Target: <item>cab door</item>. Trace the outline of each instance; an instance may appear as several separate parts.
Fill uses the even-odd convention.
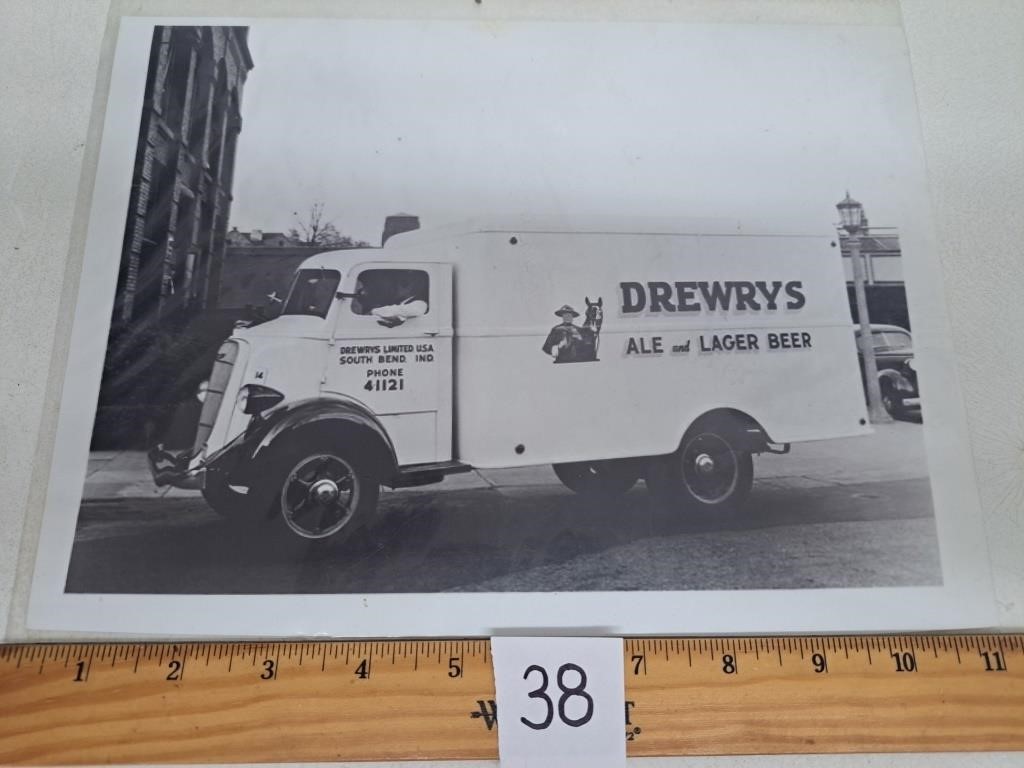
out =
[[[452,375],[453,347],[451,264],[367,262],[352,267],[342,280],[322,389],[325,394],[342,395],[361,402],[379,418],[394,443],[400,466],[452,460]]]

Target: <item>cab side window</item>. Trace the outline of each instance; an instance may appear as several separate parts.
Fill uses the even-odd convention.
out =
[[[379,324],[386,327],[396,327],[429,312],[429,276],[426,271],[415,269],[366,269],[358,275],[356,285],[356,296],[351,303],[352,312],[359,315],[373,315]]]

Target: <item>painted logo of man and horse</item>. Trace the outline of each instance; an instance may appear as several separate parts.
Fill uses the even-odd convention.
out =
[[[596,302],[591,302],[589,297],[585,297],[586,307],[583,324],[579,326],[573,321],[581,315],[567,303],[554,312],[562,321],[551,329],[542,347],[543,352],[551,356],[556,364],[597,361],[601,329],[603,322],[603,301],[600,296]]]

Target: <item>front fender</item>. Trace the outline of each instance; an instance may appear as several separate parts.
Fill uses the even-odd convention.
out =
[[[295,435],[301,430],[318,428],[346,430],[357,429],[367,441],[367,450],[374,453],[383,479],[392,477],[398,470],[397,457],[393,443],[386,430],[374,414],[356,401],[338,398],[334,399],[312,398],[279,406],[266,412],[252,422],[242,436],[227,447],[222,454],[211,459],[207,466],[211,470],[224,472],[231,477],[239,479],[239,485],[248,485],[263,472],[275,446]]]

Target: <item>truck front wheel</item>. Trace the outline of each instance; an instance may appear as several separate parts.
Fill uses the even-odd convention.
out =
[[[688,430],[679,447],[674,453],[653,460],[647,476],[648,485],[657,500],[665,506],[707,511],[728,511],[738,508],[750,493],[753,481],[753,464],[751,454],[743,445],[742,432],[728,418],[712,417],[697,422]]]
[[[304,539],[317,540],[329,539],[334,543],[341,543],[363,526],[376,507],[379,495],[379,482],[368,461],[352,445],[321,439],[298,440],[284,450],[274,463],[277,471],[276,493],[272,502],[275,515],[291,533]]]
[[[630,490],[641,476],[639,470],[629,462],[613,460],[564,463],[552,465],[555,473],[564,485],[579,495],[591,498],[604,498],[621,496]]]

